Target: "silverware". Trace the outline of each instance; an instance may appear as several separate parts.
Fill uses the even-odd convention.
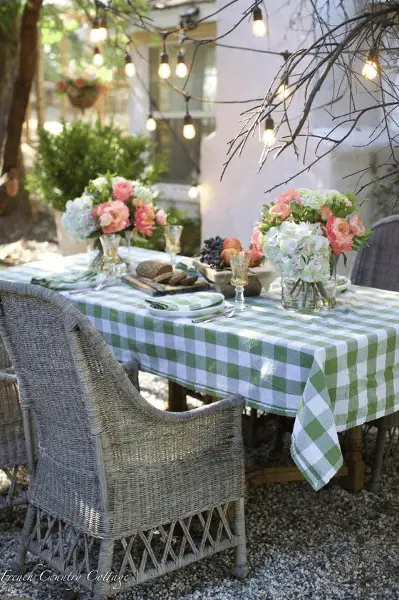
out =
[[[220,318],[232,318],[236,314],[236,310],[233,306],[225,311],[214,314],[201,317],[193,319],[192,320],[193,323],[205,323],[213,321]]]
[[[74,290],[68,290],[69,293],[74,295],[78,295],[84,293],[94,291],[99,291],[107,287],[109,287],[116,284],[117,279],[112,279],[114,280],[108,280],[102,281],[97,285],[95,287],[91,287],[81,288]]]

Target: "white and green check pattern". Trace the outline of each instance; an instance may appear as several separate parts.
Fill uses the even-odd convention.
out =
[[[230,319],[223,318],[209,323],[193,324],[190,319],[152,316],[144,306],[142,293],[125,284],[74,296],[72,292],[66,293],[102,334],[118,359],[124,361],[134,358],[139,361],[142,369],[161,375],[192,388],[219,396],[237,392],[245,397],[249,406],[278,414],[296,417],[292,439],[292,456],[302,473],[315,489],[320,489],[338,471],[343,461],[337,433],[399,410],[399,293],[359,287],[339,297],[339,306],[333,311],[308,316],[286,311],[281,306],[278,292],[249,300],[250,309]],[[50,263],[34,263],[2,271],[0,277],[14,281],[29,281],[34,276],[48,275],[56,270]],[[87,258],[81,255],[56,262],[58,272],[72,266],[87,269]],[[140,260],[148,257],[142,250],[133,253]]]

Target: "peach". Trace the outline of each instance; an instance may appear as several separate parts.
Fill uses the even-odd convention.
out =
[[[223,242],[223,250],[232,248],[238,251],[240,251],[242,247],[241,244],[240,240],[237,238],[232,237],[228,238],[225,238]]]
[[[238,254],[239,250],[238,250],[235,248],[227,248],[223,250],[220,256],[221,260],[222,260],[228,265],[230,265],[230,262],[231,256]]]

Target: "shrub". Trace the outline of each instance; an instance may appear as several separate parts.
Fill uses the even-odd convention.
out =
[[[27,175],[27,188],[35,193],[39,199],[51,205],[57,210],[64,211],[66,202],[82,195],[84,189],[90,180],[107,172],[133,180],[139,180],[146,185],[154,183],[165,169],[164,157],[154,152],[153,145],[149,138],[142,136],[126,136],[120,128],[112,123],[103,127],[98,120],[94,126],[78,120],[69,124],[63,123],[62,131],[58,134],[51,133],[44,129],[39,131],[39,141],[34,169]]]

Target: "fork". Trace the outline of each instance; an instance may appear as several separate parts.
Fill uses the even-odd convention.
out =
[[[221,313],[218,313],[213,315],[209,315],[193,319],[192,320],[193,323],[204,323],[211,322],[219,318],[231,318],[235,316],[236,312],[236,311],[235,307],[231,307]]]
[[[84,293],[90,291],[99,291],[107,287],[109,287],[113,285],[118,280],[114,279],[105,279],[98,284],[94,287],[89,287],[83,288],[76,290],[68,290],[69,293],[76,295]]]

